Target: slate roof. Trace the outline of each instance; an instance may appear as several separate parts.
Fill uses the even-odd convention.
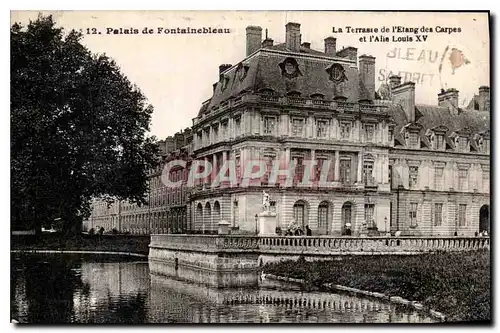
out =
[[[332,100],[337,96],[347,97],[347,101],[356,102],[365,95],[358,92],[366,90],[363,86],[360,90],[360,81],[356,63],[343,58],[319,59],[312,56],[317,55],[326,55],[322,52],[301,47],[302,56],[293,53],[287,54],[274,53],[271,51],[287,51],[283,43],[261,50],[261,52],[247,59],[225,71],[221,76],[215,86],[213,95],[207,105],[202,106],[199,113],[217,106],[230,98],[235,97],[247,91],[257,93],[266,89],[271,89],[275,95],[284,96],[291,91],[299,92],[301,97],[307,98],[315,94],[322,94],[326,100]],[[279,64],[289,57],[296,59],[301,75],[294,78],[283,77]],[[327,69],[335,63],[339,63],[343,66],[347,80],[342,83],[335,83],[331,80]],[[241,80],[237,72],[239,67],[247,67],[246,76]]]
[[[467,128],[471,131],[472,135],[482,133],[490,129],[490,115],[489,111],[461,110],[458,115],[453,115],[448,108],[426,105],[415,105],[415,123],[422,125],[422,129],[420,132],[420,137],[422,141],[426,146],[430,147],[430,143],[427,136],[425,135],[427,131],[439,126],[444,126],[448,128],[448,132],[445,135],[446,142],[452,148],[454,148],[454,142],[449,136],[454,132]],[[405,140],[400,130],[409,123],[407,116],[403,109],[399,106],[393,106],[388,108],[388,112],[393,118],[396,124],[394,131],[395,139],[400,145],[405,146]],[[471,139],[471,143],[475,149],[475,141]]]

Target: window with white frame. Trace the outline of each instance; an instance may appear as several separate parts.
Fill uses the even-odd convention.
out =
[[[293,118],[292,121],[292,135],[295,136],[303,136],[304,126],[304,119],[300,118]]]
[[[316,129],[318,138],[323,138],[327,137],[328,125],[328,121],[326,120],[318,120],[317,123],[317,127]]]
[[[407,145],[408,143],[409,148],[419,148],[420,146],[420,141],[418,132],[409,132],[408,135],[408,140]]]
[[[434,143],[435,147],[433,147],[437,150],[444,150],[444,135],[440,133],[435,135]]]
[[[340,135],[341,139],[348,139],[350,138],[351,128],[352,123],[350,122],[343,121],[341,122],[340,123]]]
[[[352,180],[351,171],[351,160],[349,157],[345,157],[340,159],[340,166],[339,164],[340,172],[340,179],[341,183],[346,184],[350,184]]]
[[[458,138],[458,150],[464,152],[466,152],[467,151],[468,141],[467,137],[464,137],[462,136]]]
[[[443,189],[443,182],[444,168],[441,166],[436,166],[434,172],[434,189],[440,191],[444,190]]]
[[[440,226],[442,225],[443,217],[443,203],[435,203],[434,206],[434,226]]]
[[[234,118],[234,128],[235,136],[237,136],[241,134],[241,116],[238,116]]]
[[[417,186],[418,174],[418,166],[409,166],[409,186],[410,188],[414,188]]]
[[[270,135],[275,133],[276,127],[276,117],[274,116],[265,116],[264,119],[264,134]]]
[[[418,203],[412,202],[410,204],[409,217],[410,227],[416,227],[417,225],[417,219]]]
[[[483,169],[482,170],[482,176],[483,192],[488,192],[490,188],[490,170],[485,168]]]
[[[466,215],[467,205],[465,204],[459,204],[458,215],[458,223],[460,227],[462,227],[466,226]]]
[[[462,168],[458,169],[458,181],[459,179],[458,189],[461,191],[467,190],[468,184],[468,170],[465,168]]]
[[[374,204],[365,204],[365,215],[364,213],[365,221],[367,227],[372,228],[376,226],[375,222],[373,218],[374,214]]]

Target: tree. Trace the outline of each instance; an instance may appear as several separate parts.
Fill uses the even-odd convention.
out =
[[[105,55],[92,54],[81,42],[82,35],[74,30],[66,34],[56,26],[51,16],[39,16],[36,21],[31,21],[25,28],[17,23],[11,26],[11,199],[12,227],[17,228],[35,228],[61,221],[60,227],[69,229],[90,215],[90,202],[93,197],[102,197],[109,201],[116,200],[127,200],[140,204],[146,204],[148,170],[158,165],[158,148],[155,137],[147,135],[153,110],[140,90],[123,75],[116,63]]]

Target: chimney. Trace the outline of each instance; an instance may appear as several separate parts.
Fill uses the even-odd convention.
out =
[[[401,76],[393,75],[392,74],[389,78],[389,82],[391,90],[396,87],[400,85],[401,85]]]
[[[219,74],[220,76],[223,72],[232,67],[232,65],[230,64],[221,64],[219,67]]]
[[[487,86],[482,86],[480,87],[479,88],[479,95],[477,99],[477,101],[479,105],[479,111],[489,111],[490,107],[490,88]]]
[[[366,99],[370,100],[374,100],[375,94],[375,57],[368,55],[363,55],[359,57],[359,74],[360,80],[363,84],[366,89],[367,96],[362,96]]]
[[[404,110],[407,117],[408,122],[412,122],[415,121],[415,82],[405,82],[405,83],[394,86],[391,91],[392,95],[392,103],[401,105]],[[399,78],[400,81],[400,77],[395,77]],[[392,76],[391,75],[390,80]]]
[[[357,59],[357,48],[349,46],[350,47],[343,48],[342,50],[338,51],[336,55],[339,57],[344,58],[345,58],[356,61]]]
[[[441,90],[441,91],[438,95],[438,105],[441,107],[445,107],[449,109],[451,114],[457,115],[458,113],[458,105],[459,91],[453,88],[451,88],[446,90]]]
[[[334,37],[328,37],[324,39],[325,51],[326,54],[332,56],[336,56],[336,38]]]
[[[248,26],[246,29],[246,56],[248,56],[256,51],[261,48],[262,34],[262,28],[258,26]]]
[[[311,43],[309,42],[303,42],[302,44],[302,48],[303,47],[307,49],[310,49]]]
[[[300,51],[301,40],[300,29],[300,25],[301,24],[297,23],[290,22],[286,24],[286,39],[285,44],[287,49],[291,51],[297,52]]]

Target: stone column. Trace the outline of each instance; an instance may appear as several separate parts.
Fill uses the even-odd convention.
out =
[[[227,151],[224,150],[222,153],[222,163],[221,168],[223,167],[227,160]],[[222,181],[224,182],[221,182],[221,186],[227,187],[230,184],[226,181]],[[227,174],[230,176],[231,175],[228,170]],[[225,175],[221,175],[222,178]]]
[[[316,179],[316,172],[317,164],[316,164],[311,168],[311,172],[309,180],[308,178],[308,183],[305,184],[309,184],[311,181],[312,178],[314,181],[318,181],[320,179]],[[311,161],[314,161],[310,163],[312,163],[316,162],[316,157],[315,150],[313,149],[311,149],[310,158]]]
[[[209,183],[209,180],[210,176],[206,176],[203,181],[203,185],[204,183],[205,185]],[[205,156],[204,159],[205,167],[208,163],[208,156]]]
[[[361,184],[363,182],[362,178],[363,172],[363,152],[359,152],[358,155],[358,160],[357,177],[357,182]]]
[[[217,153],[214,153],[212,156],[212,166],[211,179],[211,183],[213,183],[214,182],[217,175]]]
[[[334,181],[336,182],[340,182],[340,153],[337,149],[335,152],[335,157],[334,174]]]

